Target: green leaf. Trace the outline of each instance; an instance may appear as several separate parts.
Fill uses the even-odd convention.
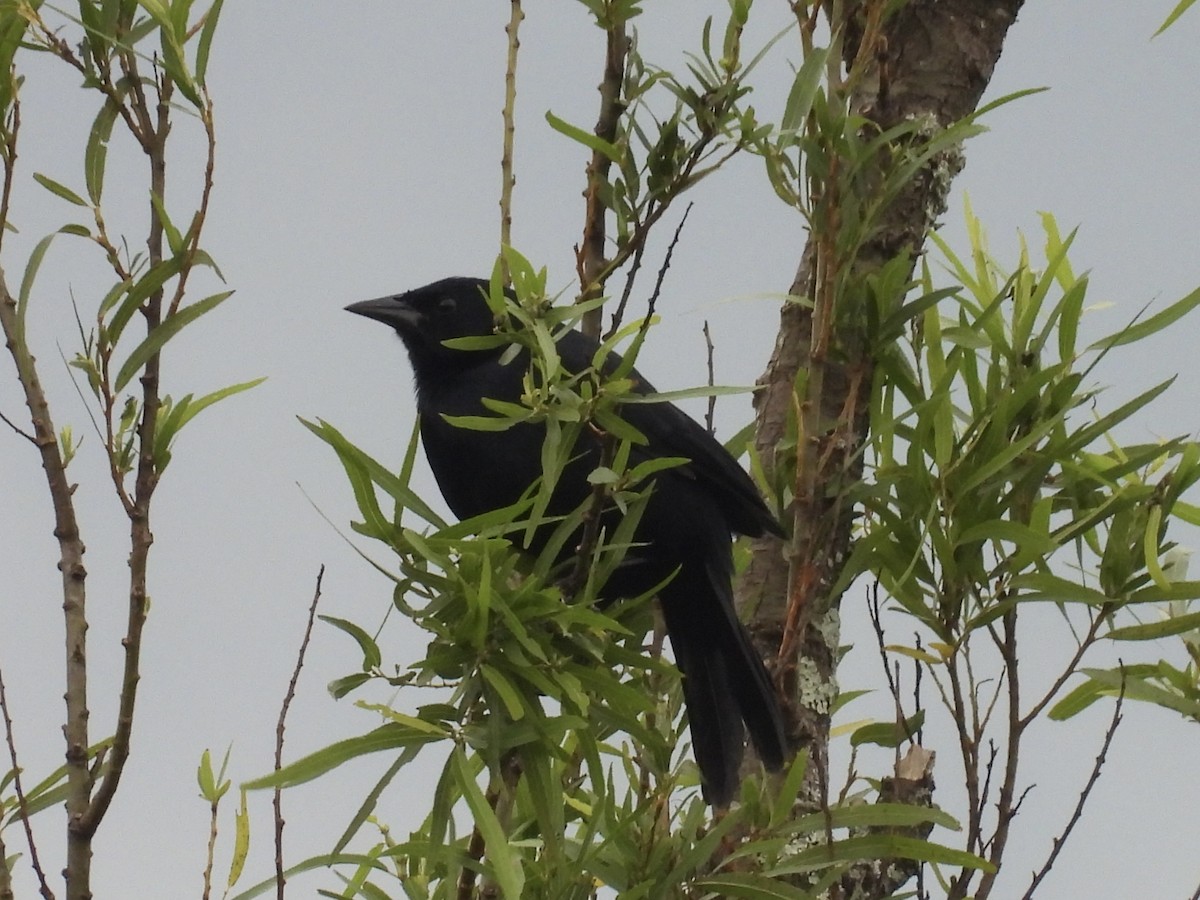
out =
[[[185,327],[220,304],[235,292],[231,290],[215,294],[181,309],[155,327],[133,351],[120,369],[113,385],[114,392],[120,392],[143,367],[150,358],[159,352],[165,344]]]
[[[1200,611],[1166,619],[1162,621],[1113,629],[1103,636],[1113,640],[1133,641],[1152,640],[1184,633],[1200,628]]]
[[[18,340],[24,342],[24,326],[28,302],[36,276],[38,270],[53,239],[58,234],[56,232],[45,236],[36,245],[31,253],[24,272],[18,294],[17,313],[16,317],[19,334]]]
[[[1132,323],[1120,331],[1092,344],[1089,349],[1107,349],[1141,340],[1167,327],[1193,310],[1200,302],[1200,287],[1156,314],[1136,324]]]
[[[968,528],[960,534],[955,542],[955,546],[959,547],[979,541],[1005,542],[1014,544],[1020,549],[1034,555],[1049,555],[1059,544],[1046,534],[1021,523],[1002,519],[996,519],[983,522]]]
[[[1080,602],[1091,605],[1098,606],[1111,602],[1113,598],[1100,591],[1067,579],[1045,573],[1029,573],[1014,577],[1009,585],[1012,589],[1021,592],[1021,600],[1025,601]]]
[[[1151,37],[1156,37],[1162,33],[1174,24],[1193,4],[1196,0],[1181,0]]]
[[[65,764],[58,767],[34,786],[26,789],[26,814],[31,816],[47,808],[60,807],[67,798],[68,786],[66,782],[67,776],[67,768]],[[87,751],[87,759],[90,764],[102,753],[108,751],[114,739],[110,737],[90,746]],[[7,827],[20,820],[22,811],[14,809],[10,816],[3,822]],[[4,779],[0,779],[0,787],[4,786]]]
[[[501,672],[491,665],[484,663],[481,667],[481,672],[485,681],[495,690],[511,719],[519,720],[526,714],[519,692]]]
[[[861,803],[835,807],[826,812],[812,813],[796,818],[792,824],[798,833],[819,833],[828,828],[847,828],[852,829],[893,827],[898,828],[908,828],[931,822],[939,826],[956,831],[961,830],[961,824],[950,814],[937,808],[898,803]]]
[[[449,424],[458,428],[477,431],[505,431],[513,427],[516,422],[510,417],[468,415],[464,416],[458,416],[442,413],[441,417]]]
[[[32,178],[52,193],[69,202],[75,205],[88,208],[89,204],[75,192],[58,182],[40,173],[34,173]]]
[[[885,747],[896,747],[900,744],[913,738],[923,725],[924,719],[924,710],[919,710],[912,716],[905,718],[903,722],[882,722],[869,724],[858,728],[851,737],[851,744],[856,747],[865,744],[873,744]]]
[[[312,780],[360,756],[385,750],[403,749],[414,745],[419,746],[441,739],[439,735],[391,721],[363,735],[339,741],[289,764],[270,774],[244,783],[241,787],[245,790],[254,790],[292,787]]]
[[[215,0],[205,15],[196,52],[195,75],[197,83],[203,87],[205,83],[207,66],[212,40],[224,0]]]
[[[335,866],[346,865],[368,866],[381,871],[388,871],[385,863],[373,857],[361,854],[325,854],[307,859],[286,869],[284,873],[285,880],[308,871],[320,869],[328,869]],[[276,876],[271,877],[258,883],[228,900],[252,900],[271,891],[273,896],[278,884]]]
[[[747,873],[735,873],[709,876],[693,882],[691,894],[699,890],[704,898],[719,898],[728,897],[746,900],[811,900],[812,894],[781,880],[774,879],[763,875]]]
[[[119,115],[119,108],[110,97],[100,109],[94,121],[86,144],[84,165],[86,189],[92,204],[99,205],[102,195],[108,145],[114,125]]]
[[[928,841],[895,834],[873,834],[809,847],[787,858],[787,863],[772,870],[779,874],[791,874],[823,868],[833,863],[850,862],[866,859],[904,858],[918,861],[978,869],[987,872],[995,872],[995,867],[987,861],[975,855]]]
[[[152,190],[150,195],[152,206],[158,219],[162,226],[168,242],[169,247],[173,256],[178,257],[184,252],[184,242],[182,234],[172,222],[167,212],[162,198]]]
[[[157,432],[155,436],[155,457],[160,458],[169,451],[171,443],[182,428],[203,410],[228,397],[252,389],[266,380],[266,376],[229,386],[210,393],[197,400],[186,397],[187,403],[181,402],[171,411],[171,415],[161,417],[157,425]]]
[[[670,402],[688,399],[753,393],[760,388],[752,386],[745,387],[735,386],[704,385],[696,387],[678,390],[645,394],[634,394],[621,398],[621,403],[636,404],[648,404]]]
[[[828,54],[828,48],[813,48],[806,56],[797,73],[786,101],[780,125],[781,130],[786,133],[796,133],[802,129],[811,109],[822,79]],[[788,145],[795,142],[789,140]]]
[[[162,288],[165,282],[179,273],[182,261],[181,257],[173,257],[155,264],[148,270],[132,285],[127,282],[118,283],[106,296],[100,305],[100,316],[102,317],[117,304],[116,309],[104,327],[109,347],[116,344],[133,314],[144,302]]]
[[[579,143],[605,156],[615,163],[620,164],[623,154],[617,146],[600,138],[593,133],[565,122],[548,110],[545,115],[547,121],[553,129]]]
[[[399,478],[383,465],[351,443],[332,425],[322,420],[315,424],[300,418],[299,422],[332,447],[344,466],[353,465],[366,472],[372,482],[380,487],[403,508],[412,510],[428,523],[440,529],[448,527],[446,521],[435,512],[408,487],[408,479]],[[414,445],[410,442],[410,455]],[[411,473],[411,465],[406,468]]]
[[[486,858],[492,873],[504,896],[510,900],[520,900],[524,882],[524,872],[520,858],[516,854],[493,809],[480,789],[460,747],[452,749],[450,763],[456,783],[470,810],[476,826],[484,839]]]
[[[215,780],[212,768],[210,751],[206,749],[202,754],[202,758],[197,770],[197,780],[202,798],[211,802],[216,799]]]
[[[340,853],[353,838],[361,826],[372,814],[380,796],[403,766],[412,761],[420,751],[420,745],[413,745],[404,749],[367,795],[341,837],[333,848],[333,853]]]
[[[250,825],[246,792],[242,789],[240,807],[235,816],[235,839],[232,857],[227,882],[227,888],[232,888],[241,877],[248,855],[250,836]]]
[[[376,642],[372,636],[358,625],[345,619],[320,614],[319,619],[351,636],[358,644],[363,656],[363,669],[368,670],[376,668],[381,665],[382,659],[381,652]]]

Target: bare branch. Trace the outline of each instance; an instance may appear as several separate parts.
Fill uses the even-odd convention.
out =
[[[18,435],[24,438],[36,446],[38,441],[35,437],[24,430],[11,419],[2,412],[0,412],[0,421],[7,425]]]
[[[317,574],[313,597],[309,608],[306,626],[297,655],[296,663],[283,700],[277,724],[274,765],[277,772],[281,769],[282,765],[286,717],[293,699],[316,617],[316,611],[320,598],[325,567],[322,563]],[[285,822],[282,815],[281,789],[277,787],[274,791],[273,802],[275,849],[276,887],[278,900],[283,900],[285,884],[282,841]]]
[[[502,251],[511,246],[512,206],[512,192],[516,180],[513,167],[513,155],[515,132],[516,72],[519,47],[519,26],[524,17],[520,0],[511,0],[510,20],[504,29],[508,38],[505,80],[505,98],[503,110],[503,147],[501,164],[502,176],[500,203],[501,218],[500,227],[500,243]],[[507,260],[502,256],[501,261],[504,282],[507,286],[511,281]]]
[[[1121,688],[1116,699],[1112,718],[1095,761],[1090,775],[1079,797],[1072,814],[1060,837],[1053,838],[1051,851],[1041,869],[1036,872],[1028,889],[1023,896],[1023,900],[1031,900],[1036,890],[1053,866],[1062,848],[1066,843],[1076,825],[1080,820],[1085,806],[1093,789],[1099,778],[1116,731],[1122,720],[1122,708],[1126,681],[1122,678]]]
[[[707,318],[703,324],[702,332],[705,340],[706,350],[707,376],[707,383],[710,388],[715,386],[714,356],[715,348],[711,335]],[[715,414],[716,396],[713,394],[708,397],[705,419],[705,425],[709,434],[715,435],[715,429],[714,420]]]
[[[13,726],[2,673],[0,673],[0,712],[3,716],[6,740],[13,773],[13,785],[17,800],[19,817],[25,833],[30,855],[30,861],[38,881],[40,895],[47,900],[54,900],[54,895],[49,886],[41,865],[31,825],[27,802],[23,787],[21,775],[22,770],[19,764]],[[0,864],[8,875],[7,865],[3,863],[4,851],[0,847]],[[8,888],[8,897],[12,896],[11,883]]]

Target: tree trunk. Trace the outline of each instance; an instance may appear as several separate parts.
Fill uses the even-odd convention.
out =
[[[783,307],[776,345],[756,398],[756,449],[769,474],[777,468],[776,451],[795,426],[796,410],[812,403],[820,429],[796,439],[796,485],[812,484],[819,488],[807,496],[798,487],[792,546],[785,548],[774,537],[757,540],[752,561],[740,585],[742,601],[753,605],[752,631],[765,657],[772,661],[789,704],[789,735],[795,746],[810,750],[809,776],[798,803],[807,810],[822,805],[826,791],[830,705],[835,696],[840,597],[832,590],[850,551],[853,511],[848,492],[862,478],[862,450],[869,431],[869,405],[874,365],[862,315],[839,311],[831,345],[822,346],[819,303],[788,303]],[[849,105],[881,131],[906,122],[920,122],[919,137],[927,138],[973,112],[988,83],[1008,31],[1024,0],[910,0],[883,22],[871,47],[861,48],[865,30],[856,16],[867,4],[848,4],[842,60],[870,68],[856,83]],[[914,261],[936,217],[945,211],[950,182],[962,165],[958,149],[935,155],[880,214],[874,230],[849,265],[855,284],[901,254]],[[790,292],[814,301],[819,248],[811,233]],[[797,375],[812,372],[815,363],[821,378],[805,378],[803,390],[797,391]]]

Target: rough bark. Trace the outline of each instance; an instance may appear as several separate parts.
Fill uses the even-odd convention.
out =
[[[862,325],[845,325],[864,319],[841,309],[832,349],[814,340],[816,304],[785,304],[776,344],[756,399],[756,448],[768,472],[776,468],[776,447],[788,437],[789,416],[805,402],[818,404],[821,429],[800,439],[795,458],[816,463],[813,493],[794,504],[796,538],[788,548],[772,537],[760,540],[741,586],[743,601],[753,605],[753,631],[764,656],[775,661],[777,675],[789,702],[790,737],[795,746],[810,749],[810,777],[799,803],[810,808],[823,802],[831,701],[835,698],[840,599],[832,590],[850,549],[853,511],[847,494],[862,475],[861,451],[868,435],[873,364]],[[1023,0],[910,0],[882,25],[882,37],[867,54],[858,54],[861,36],[848,27],[842,54],[847,65],[864,58],[873,71],[859,81],[851,104],[882,131],[903,122],[920,122],[922,132],[945,128],[975,110]],[[861,279],[903,253],[915,259],[936,217],[944,211],[950,182],[961,166],[960,157],[951,152],[934,157],[882,213],[876,229],[852,262],[852,278]],[[811,235],[789,292],[801,298],[814,297],[816,247]],[[796,393],[797,374],[813,370],[814,351],[820,354],[820,395],[807,398]],[[799,472],[794,483],[802,485],[805,473]]]

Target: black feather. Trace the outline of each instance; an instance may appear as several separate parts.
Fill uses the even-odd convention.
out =
[[[761,760],[770,769],[779,770],[788,755],[781,716],[771,679],[735,612],[732,593],[731,532],[754,536],[783,533],[745,471],[703,427],[670,403],[623,405],[620,415],[648,439],[631,450],[631,465],[652,457],[686,457],[688,464],[658,472],[627,558],[604,586],[605,599],[642,594],[670,577],[658,594],[677,664],[681,671],[693,745],[707,801],[726,806],[736,792],[747,729]],[[525,423],[500,432],[463,429],[449,424],[443,416],[490,415],[481,398],[519,402],[530,357],[524,352],[502,360],[503,347],[478,350],[449,349],[442,343],[448,339],[492,334],[494,317],[484,298],[485,281],[452,277],[401,295],[349,305],[348,310],[391,325],[404,341],[414,369],[422,438],[429,462],[448,505],[459,518],[467,518],[513,504],[540,477],[544,426]],[[586,476],[600,464],[600,443],[585,435],[555,488],[548,512],[563,515],[583,503],[591,491]],[[575,374],[590,367],[597,344],[574,330],[561,336],[556,347],[564,370]],[[635,392],[652,393],[654,388],[634,370]],[[548,536],[535,532],[534,551]],[[613,354],[604,365],[616,367],[621,359]]]

